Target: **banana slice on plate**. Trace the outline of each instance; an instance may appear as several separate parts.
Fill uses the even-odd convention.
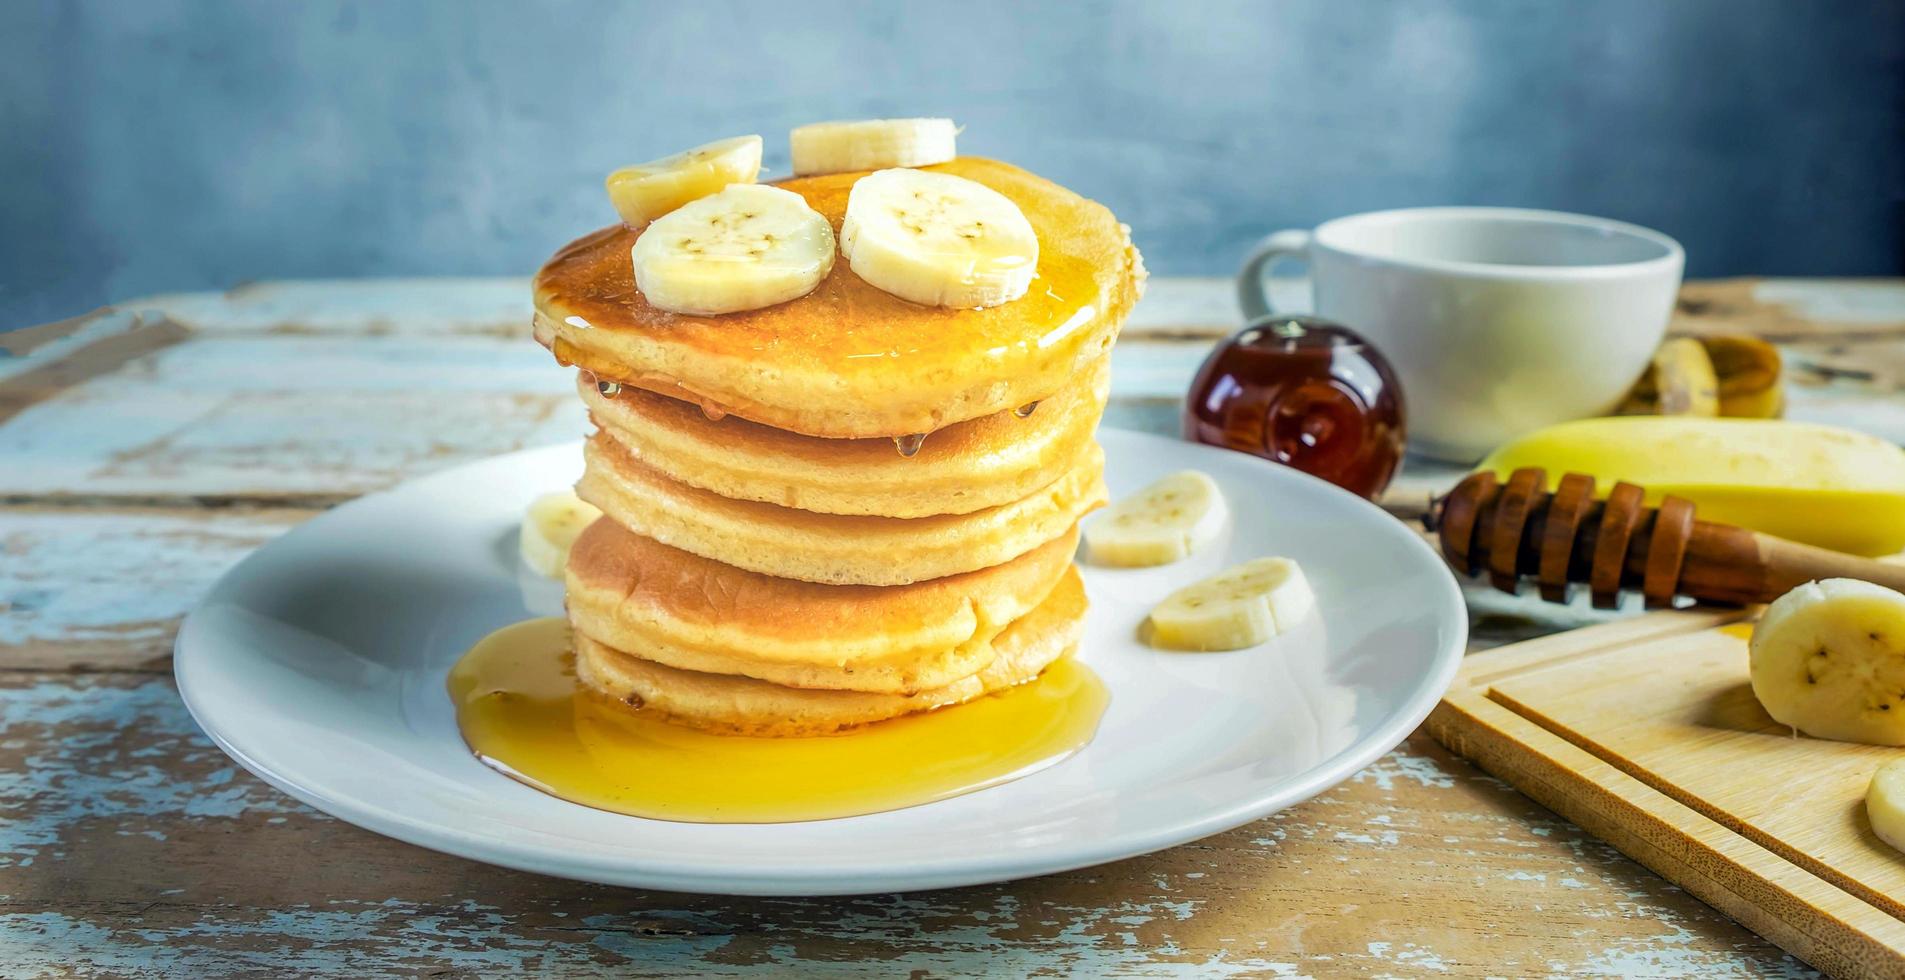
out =
[[[580,499],[573,491],[566,490],[543,495],[532,502],[523,519],[519,536],[519,549],[523,562],[539,574],[552,579],[562,579],[570,548],[582,531],[601,515],[601,511]]]
[[[1868,787],[1866,798],[1867,815],[1872,829],[1879,838],[1895,849],[1905,851],[1905,759],[1895,759],[1881,766],[1875,773]]]
[[[751,184],[756,181],[761,164],[763,140],[759,135],[750,135],[715,141],[675,155],[613,171],[606,179],[607,194],[626,225],[636,229],[696,199],[713,194],[732,184]]]
[[[1097,564],[1125,567],[1159,566],[1183,559],[1221,534],[1228,511],[1216,482],[1202,472],[1188,470],[1166,476],[1136,494],[1123,499],[1089,520],[1083,531],[1088,553]]]
[[[858,179],[850,192],[840,232],[840,250],[855,274],[883,291],[922,305],[972,309],[996,306],[1024,296],[1037,269],[1038,239],[1023,213],[1010,199],[981,183],[949,174],[888,168]]]
[[[792,170],[796,176],[850,172],[899,167],[920,167],[954,160],[957,129],[950,118],[909,118],[873,120],[821,122],[794,128],[790,134]]]
[[[1147,624],[1150,640],[1156,646],[1172,649],[1203,651],[1227,651],[1253,646],[1291,629],[1314,610],[1316,597],[1297,563],[1287,558],[1267,557],[1247,562],[1170,594],[1151,611]]]
[[[735,184],[679,208],[652,222],[631,247],[635,283],[650,305],[677,313],[706,316],[756,309],[785,302],[807,294],[830,272],[835,259],[835,238],[830,224],[797,193],[765,185]]]
[[[1848,579],[1830,579],[1798,586],[1771,604],[1754,630],[1749,644],[1751,688],[1774,720],[1817,738],[1885,745],[1905,745],[1905,595],[1871,583]]]

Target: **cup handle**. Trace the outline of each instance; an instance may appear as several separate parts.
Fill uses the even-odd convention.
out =
[[[1264,282],[1265,273],[1280,260],[1291,258],[1305,258],[1309,249],[1312,234],[1307,230],[1289,229],[1275,232],[1262,239],[1249,253],[1237,278],[1237,294],[1246,322],[1273,314]]]

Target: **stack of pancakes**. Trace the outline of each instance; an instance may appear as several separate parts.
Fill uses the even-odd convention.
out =
[[[758,735],[814,735],[961,701],[1031,679],[1077,644],[1086,599],[1072,563],[1079,517],[1104,502],[1103,455],[1093,435],[1107,398],[1108,352],[1144,278],[1126,229],[1102,206],[999,162],[963,157],[932,168],[986,184],[1017,203],[1039,236],[1038,277],[1025,297],[987,310],[919,306],[871,287],[840,261],[810,295],[763,309],[706,317],[678,315],[649,306],[634,285],[628,252],[638,233],[613,227],[570,244],[541,270],[535,285],[537,339],[580,370],[578,388],[599,430],[588,440],[579,495],[605,512],[576,542],[567,566],[568,614],[575,631],[578,677],[596,690],[702,729]],[[784,180],[837,228],[857,173]]]

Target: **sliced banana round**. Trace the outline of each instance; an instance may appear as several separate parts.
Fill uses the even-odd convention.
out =
[[[525,564],[539,574],[552,579],[562,579],[571,547],[582,531],[602,515],[600,510],[580,499],[573,491],[565,490],[544,495],[532,502],[523,519],[519,535],[519,551]]]
[[[651,305],[677,313],[706,316],[762,308],[791,300],[809,293],[828,273],[834,264],[835,240],[831,225],[797,193],[765,185],[737,184],[688,203],[651,223],[630,249],[636,286]]]
[[[618,169],[606,177],[607,194],[626,225],[637,229],[689,202],[717,192],[732,184],[751,184],[756,181],[761,164],[763,141],[759,135],[748,135],[716,141],[657,160]]]
[[[1800,585],[1771,604],[1755,628],[1749,644],[1750,678],[1754,694],[1774,720],[1818,738],[1886,745],[1905,745],[1905,595],[1871,583],[1848,579],[1830,579]]]
[[[1895,759],[1881,766],[1874,774],[1866,793],[1866,808],[1869,821],[1874,833],[1883,841],[1895,849],[1905,851],[1905,759]]]
[[[790,134],[792,170],[796,176],[862,171],[896,167],[918,167],[954,160],[957,129],[952,120],[943,117],[818,122],[793,129]]]
[[[1083,532],[1089,556],[1097,564],[1126,567],[1157,566],[1181,560],[1221,535],[1227,515],[1226,501],[1216,483],[1205,473],[1187,470],[1166,476],[1133,495],[1116,502],[1086,523]]]
[[[1170,649],[1205,651],[1234,650],[1254,646],[1292,628],[1315,609],[1315,597],[1298,563],[1283,557],[1266,557],[1247,562],[1170,594],[1151,611],[1147,623],[1151,644]]]
[[[840,234],[840,251],[856,274],[879,289],[921,305],[974,309],[995,306],[1024,296],[1037,269],[1038,238],[1019,207],[1003,195],[978,182],[945,173],[890,168],[859,178],[850,192]]]

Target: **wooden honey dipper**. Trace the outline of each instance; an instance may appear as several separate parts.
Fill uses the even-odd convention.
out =
[[[1905,566],[1859,557],[1729,525],[1697,520],[1693,502],[1669,494],[1655,507],[1643,506],[1644,489],[1631,483],[1618,482],[1604,501],[1595,498],[1595,479],[1575,472],[1563,476],[1554,492],[1548,492],[1545,470],[1523,467],[1502,484],[1493,472],[1475,472],[1434,503],[1425,522],[1438,534],[1443,555],[1455,570],[1471,577],[1486,570],[1497,589],[1517,594],[1522,577],[1533,576],[1544,600],[1566,603],[1574,583],[1588,583],[1595,607],[1615,608],[1623,589],[1640,589],[1649,607],[1669,606],[1676,595],[1723,603],[1767,603],[1806,581],[1837,577],[1856,578],[1905,592]]]

